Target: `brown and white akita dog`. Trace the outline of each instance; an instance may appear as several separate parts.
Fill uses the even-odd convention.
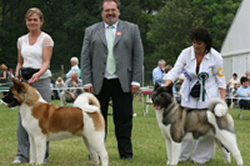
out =
[[[11,87],[8,94],[3,97],[3,101],[7,103],[9,107],[20,106],[20,112],[23,126],[29,135],[30,149],[30,164],[42,164],[45,156],[46,144],[47,141],[61,140],[75,136],[79,136],[82,137],[83,141],[87,148],[91,158],[94,164],[99,164],[99,156],[101,160],[102,166],[108,166],[108,154],[105,147],[105,124],[104,119],[100,111],[100,107],[99,102],[93,94],[89,93],[84,93],[78,96],[75,101],[73,107],[61,107],[47,103],[41,96],[38,91],[28,84],[12,78],[13,84]]]

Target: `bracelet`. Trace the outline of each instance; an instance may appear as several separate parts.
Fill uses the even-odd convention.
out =
[[[20,77],[18,76],[14,76],[18,78]]]

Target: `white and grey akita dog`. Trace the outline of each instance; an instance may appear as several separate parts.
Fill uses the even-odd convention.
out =
[[[173,95],[172,88],[172,84],[167,87],[161,87],[158,85],[156,85],[152,94],[152,100],[154,104],[155,108],[156,115],[160,129],[165,139],[167,151],[168,160],[167,161],[167,165],[177,165],[179,160],[181,149],[181,145],[183,140],[197,139],[201,139],[207,136],[212,136],[215,138],[216,142],[224,157],[225,163],[231,163],[230,152],[235,159],[238,165],[243,165],[243,160],[240,152],[237,145],[233,119],[228,112],[228,108],[225,102],[218,98],[212,99],[208,104],[207,109],[201,110],[192,110],[188,108],[181,107],[176,101]]]

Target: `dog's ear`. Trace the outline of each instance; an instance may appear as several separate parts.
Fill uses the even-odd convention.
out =
[[[16,85],[20,86],[22,83],[20,80],[13,78],[12,79],[12,83],[13,81],[14,85]]]
[[[156,82],[155,83],[154,90],[155,90],[159,87],[161,86]]]
[[[13,85],[18,92],[23,91],[24,93],[25,89],[24,83],[17,79],[13,78],[12,79],[12,80],[14,84],[15,85]]]
[[[173,83],[169,84],[166,88],[167,92],[171,94],[173,93]]]

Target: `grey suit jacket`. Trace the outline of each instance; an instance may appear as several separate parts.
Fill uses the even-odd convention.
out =
[[[125,21],[119,20],[116,34],[114,44],[114,50],[113,50],[116,63],[116,73],[121,84],[122,89],[125,93],[130,92],[130,86],[132,81],[141,83],[142,74],[143,56],[144,56],[142,43],[138,26],[132,23]],[[101,89],[106,68],[107,56],[108,51],[106,38],[105,35],[105,31],[104,22],[99,22],[85,29],[85,34],[82,48],[81,57],[81,64],[83,85],[90,83],[93,85],[95,94],[99,94]]]

